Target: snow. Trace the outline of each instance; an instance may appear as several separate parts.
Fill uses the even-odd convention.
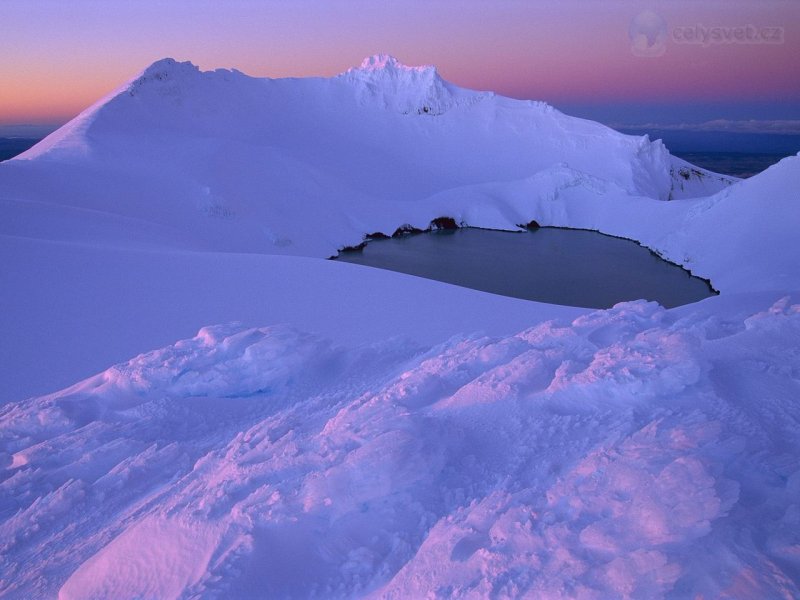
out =
[[[684,162],[670,156],[661,142],[621,134],[601,125],[563,115],[550,106],[461,89],[442,80],[432,68],[406,69],[387,59],[375,60],[383,66],[355,69],[332,79],[256,79],[234,71],[201,72],[190,64],[159,60],[108,100],[85,111],[77,120],[0,169],[2,199],[46,202],[35,222],[58,221],[47,212],[66,209],[100,211],[92,220],[126,218],[126,224],[100,223],[93,232],[81,232],[83,241],[127,240],[141,227],[170,229],[183,248],[330,257],[342,246],[358,244],[366,233],[391,232],[404,223],[425,227],[434,217],[451,216],[470,225],[513,229],[534,219],[548,225],[534,198],[549,198],[561,208],[566,186],[584,202],[598,209],[632,196],[662,199],[709,195],[734,180],[702,171],[686,180],[678,174]],[[493,202],[479,204],[453,194],[486,185],[498,186]],[[531,200],[508,207],[505,200],[522,183],[528,183]],[[29,238],[37,234],[15,225],[5,231]],[[425,107],[435,107],[437,114],[420,112]]]
[[[791,157],[745,182],[710,173],[671,156],[663,144],[561,114],[550,106],[460,88],[442,79],[434,67],[407,67],[388,55],[377,55],[334,79],[256,79],[235,71],[202,72],[189,63],[160,60],[19,158],[0,164],[0,564],[0,595],[11,598],[350,597],[788,597],[800,596],[800,353],[800,248],[796,236],[800,157]],[[672,310],[639,300],[600,311],[520,301],[390,272],[322,259],[374,232],[391,233],[406,223],[421,228],[442,215],[473,226],[515,230],[527,222],[594,229],[636,240],[711,281],[722,295]]]
[[[435,67],[431,65],[412,67],[402,64],[394,57],[384,54],[367,57],[359,67],[349,70],[341,76],[355,88],[356,96],[362,105],[379,105],[386,109],[406,115],[410,114],[434,116],[441,115],[454,108],[462,108],[492,97],[491,93],[460,89],[448,83],[440,77]]]
[[[134,358],[59,393],[7,406],[2,419],[3,445],[19,465],[3,485],[7,567],[6,594],[35,589],[64,597],[313,596],[533,595],[583,597],[682,595],[689,591],[711,597],[742,594],[769,597],[797,595],[799,452],[796,343],[800,328],[800,306],[786,300],[743,318],[673,314],[653,303],[635,302],[572,319],[555,319],[508,337],[462,336],[432,347],[379,343],[345,347],[286,326],[251,329],[230,325],[203,328],[195,337]]]
[[[475,291],[429,280],[338,262],[301,257],[201,252],[174,252],[108,247],[0,236],[0,280],[3,288],[16,292],[0,295],[0,367],[0,402],[52,392],[138,354],[189,336],[205,325],[237,321],[254,326],[286,323],[351,344],[401,337],[432,344],[464,331],[483,331],[494,335],[511,334],[541,319],[580,314],[584,309],[544,305]]]

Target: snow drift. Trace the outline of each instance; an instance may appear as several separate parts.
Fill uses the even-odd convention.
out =
[[[206,327],[195,337],[137,357],[59,393],[6,407],[0,418],[0,435],[6,458],[3,482],[4,595],[22,598],[31,591],[63,598],[294,597],[651,597],[702,595],[706,597],[790,597],[798,595],[800,451],[796,341],[800,332],[800,306],[784,300],[745,318],[674,316],[652,303],[638,302],[568,320],[547,322],[506,338],[463,336],[431,348],[391,343],[346,348],[289,328]]]

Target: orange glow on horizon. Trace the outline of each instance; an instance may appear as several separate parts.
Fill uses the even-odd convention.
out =
[[[408,64],[436,64],[445,78],[457,84],[521,98],[571,103],[724,102],[744,101],[782,104],[800,112],[800,15],[800,3],[757,4],[740,0],[677,1],[657,6],[671,30],[699,23],[710,25],[780,25],[785,33],[781,44],[724,44],[705,46],[671,42],[663,56],[645,59],[630,52],[629,24],[645,6],[641,2],[593,3],[549,0],[533,3],[440,0],[434,3],[410,0],[405,5],[380,6],[354,0],[336,7],[310,0],[257,4],[236,0],[223,4],[177,0],[161,7],[124,2],[10,2],[0,3],[0,20],[8,31],[0,46],[0,124],[61,122],[78,113],[162,57],[190,60],[203,69],[235,68],[254,76],[331,76],[359,63],[364,56],[387,51]]]

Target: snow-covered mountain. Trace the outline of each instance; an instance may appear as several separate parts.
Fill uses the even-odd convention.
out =
[[[442,79],[434,67],[409,67],[383,54],[331,79],[256,79],[235,71],[201,72],[190,63],[159,61],[19,158],[0,165],[0,595],[7,598],[516,597],[625,597],[800,597],[800,354],[800,243],[797,236],[800,157],[791,157],[745,182],[710,173],[671,156],[661,142],[628,136],[546,106],[460,88]],[[370,233],[427,224],[443,215],[472,226],[514,229],[527,222],[594,229],[634,239],[711,280],[721,296],[672,310],[639,300],[603,312],[523,301],[324,259]]]
[[[559,193],[566,172],[605,192],[665,199],[708,195],[734,181],[693,167],[671,156],[660,141],[620,134],[600,124],[566,116],[544,103],[513,100],[493,94],[462,89],[443,80],[433,67],[407,67],[388,56],[376,56],[332,79],[259,79],[234,71],[200,72],[194,65],[166,59],[155,64],[0,171],[5,196],[45,199],[59,211],[97,211],[98,228],[119,245],[160,230],[169,244],[192,248],[247,252],[330,256],[343,246],[357,244],[365,234],[380,231],[390,233],[405,223],[424,226],[443,213],[469,225],[510,228],[540,217],[532,201],[496,214],[495,207],[474,206],[463,200],[435,201],[445,191],[487,184],[523,182],[538,174],[536,194]]]

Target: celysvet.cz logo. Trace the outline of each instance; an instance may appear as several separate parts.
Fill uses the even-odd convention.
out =
[[[705,46],[731,44],[783,44],[785,32],[782,26],[759,26],[748,24],[732,26],[722,25],[710,25],[698,23],[668,27],[666,20],[659,14],[648,10],[640,13],[631,20],[628,31],[629,35],[631,51],[635,56],[650,57],[658,57],[664,55],[670,43],[679,44],[691,44]]]
[[[761,27],[750,24],[739,26],[707,26],[699,24],[688,26],[674,27],[671,32],[671,38],[675,43],[708,45],[717,44],[782,44],[784,40],[784,28],[775,26],[770,27],[766,26]]]
[[[635,16],[631,21],[629,27],[629,37],[631,44],[631,50],[634,55],[646,57],[660,57],[666,52],[668,33],[667,23],[660,15],[652,11],[644,11]]]

